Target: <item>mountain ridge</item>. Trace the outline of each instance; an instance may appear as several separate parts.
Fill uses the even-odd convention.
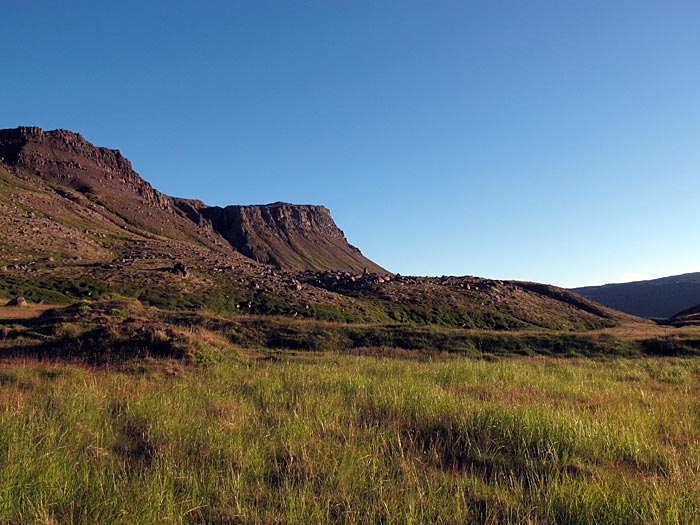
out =
[[[572,291],[615,309],[637,316],[651,318],[669,318],[687,309],[700,304],[700,271],[659,278],[625,283],[612,283],[599,286],[591,286],[572,288]]]

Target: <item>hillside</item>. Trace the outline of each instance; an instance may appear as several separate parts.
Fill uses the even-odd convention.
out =
[[[202,202],[163,195],[140,177],[118,150],[95,147],[79,135],[65,130],[43,131],[36,127],[0,131],[0,226],[4,233],[0,242],[0,297],[24,296],[28,301],[66,304],[85,299],[134,298],[147,307],[185,312],[206,310],[220,316],[280,316],[297,321],[305,319],[335,323],[397,325],[384,340],[396,346],[416,344],[410,332],[417,326],[436,326],[454,329],[583,331],[639,321],[563,289],[546,285],[472,277],[409,277],[390,274],[350,246],[325,207],[282,203],[259,206],[210,207]],[[290,335],[287,344],[303,344]],[[258,328],[251,333],[268,333]]]
[[[637,316],[652,318],[668,318],[700,303],[700,273],[690,273],[686,274],[642,281],[575,288],[572,291],[615,309]]]
[[[700,304],[699,304],[675,314],[665,321],[665,324],[677,327],[692,326],[700,326]]]

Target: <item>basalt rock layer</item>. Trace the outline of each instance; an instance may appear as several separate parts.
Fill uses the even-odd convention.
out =
[[[328,209],[322,206],[300,205],[278,202],[273,204],[257,206],[245,206],[209,207],[202,209],[202,215],[211,222],[213,228],[241,253],[259,262],[287,269],[300,270],[312,269],[327,270],[335,269],[361,272],[365,270],[376,273],[386,273],[386,270],[364,257],[358,249],[348,243],[343,232],[335,224]]]

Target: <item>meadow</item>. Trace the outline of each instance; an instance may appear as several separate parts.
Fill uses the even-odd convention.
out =
[[[518,523],[619,524],[700,523],[700,358],[600,358],[508,357],[484,359],[437,355],[424,360],[409,351],[387,357],[283,352],[263,355],[233,355],[199,366],[161,359],[110,368],[15,359],[0,363],[0,524],[180,523],[247,524],[368,523],[399,524]]]

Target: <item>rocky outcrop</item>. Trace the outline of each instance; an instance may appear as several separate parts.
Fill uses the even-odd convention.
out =
[[[131,163],[117,150],[94,146],[79,134],[65,130],[44,131],[37,127],[19,127],[15,129],[0,130],[0,160],[9,165],[68,185],[84,194],[96,193],[98,189],[103,191],[127,191],[136,195],[142,203],[161,209],[170,209],[171,203],[169,198],[156,190],[133,170]]]
[[[26,307],[29,305],[28,304],[25,298],[21,296],[18,296],[6,303],[6,306],[11,307]]]
[[[277,266],[284,269],[301,270],[335,270],[361,272],[365,269],[378,273],[387,273],[384,269],[363,256],[360,250],[348,243],[342,230],[337,227],[328,209],[322,206],[298,205],[280,202],[266,205],[206,207],[200,209],[201,215],[212,224],[213,229],[224,237],[235,249],[256,261]]]
[[[95,147],[73,132],[21,128],[0,132],[0,277],[0,292],[6,297],[26,291],[28,301],[66,302],[120,295],[160,308],[167,317],[175,310],[190,311],[183,319],[203,319],[196,310],[203,308],[218,312],[255,314],[250,323],[265,323],[256,316],[275,315],[270,332],[278,331],[278,316],[301,317],[341,323],[392,323],[388,328],[405,323],[467,329],[530,330],[592,330],[635,321],[559,289],[537,284],[491,280],[471,276],[413,277],[390,275],[349,244],[326,207],[277,203],[260,206],[207,207],[203,202],[164,196],[142,180],[119,151]],[[420,339],[429,346],[446,331],[430,329]],[[83,343],[102,348],[100,326]],[[359,339],[357,343],[363,346],[387,343]],[[85,316],[81,303],[76,304],[76,316]]]
[[[189,271],[184,263],[181,262],[177,262],[170,270],[171,273],[177,276],[179,276],[185,278],[189,277]]]

